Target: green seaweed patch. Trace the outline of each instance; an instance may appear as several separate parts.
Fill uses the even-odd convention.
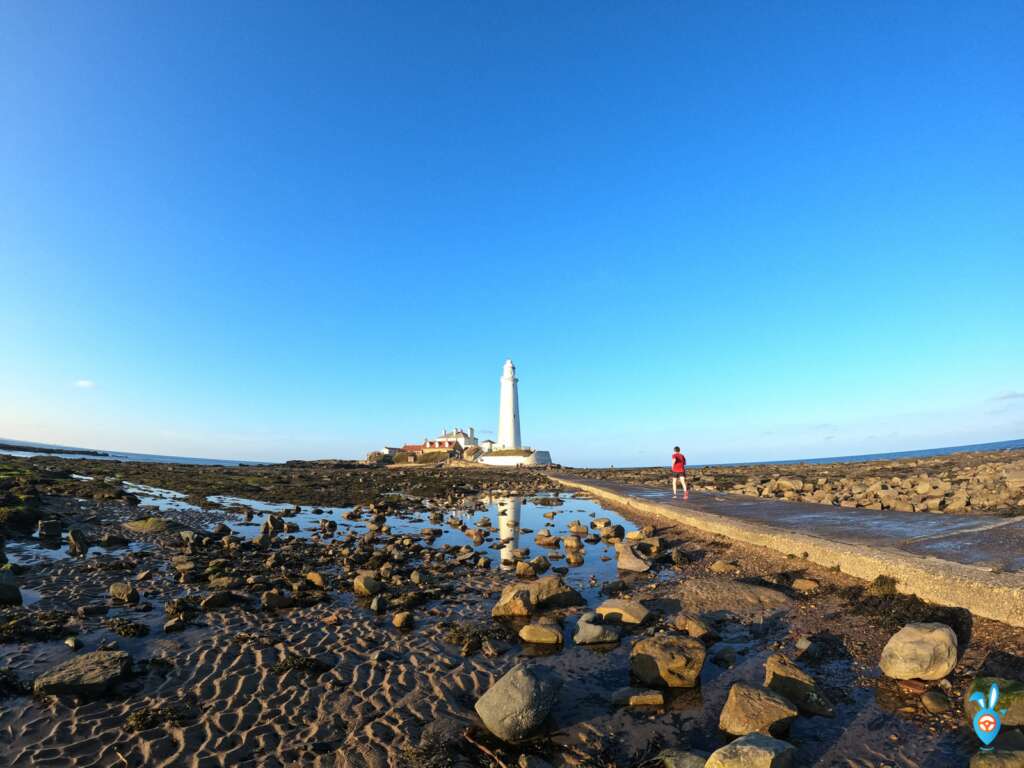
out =
[[[103,625],[120,636],[125,637],[142,637],[149,634],[149,629],[147,625],[122,618],[114,618],[103,621]]]
[[[19,606],[0,607],[0,642],[20,642],[24,641],[62,639],[68,635],[69,630],[65,627],[71,615],[64,612],[34,610]]]
[[[310,673],[321,673],[330,669],[330,665],[315,657],[307,656],[296,654],[287,654],[270,668],[274,673],[282,674],[292,671],[298,671]]]
[[[144,519],[134,520],[123,523],[124,527],[134,532],[151,534],[163,532],[167,530],[170,524],[167,519],[158,517],[149,517]]]
[[[125,719],[125,725],[128,730],[135,732],[166,726],[182,727],[190,723],[195,717],[194,711],[184,705],[173,704],[160,706],[151,706],[131,712]]]

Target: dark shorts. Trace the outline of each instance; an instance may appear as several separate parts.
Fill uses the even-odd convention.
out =
[[[680,471],[672,470],[670,474],[674,477],[685,477],[686,473],[685,468]]]

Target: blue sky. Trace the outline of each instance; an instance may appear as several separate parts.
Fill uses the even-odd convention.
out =
[[[147,452],[256,459],[355,456],[377,446],[422,438],[452,424],[495,430],[500,366],[511,355],[519,368],[524,440],[572,464],[654,464],[679,443],[694,463],[849,454],[1024,437],[1024,46],[1024,7],[1019,3],[323,3],[12,3],[0,4],[0,436]]]

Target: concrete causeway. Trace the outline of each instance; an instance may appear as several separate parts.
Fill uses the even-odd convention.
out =
[[[966,608],[976,615],[1024,627],[1024,518],[901,512],[840,507],[712,492],[691,492],[688,501],[672,497],[668,478],[664,489],[583,478],[557,472],[550,477],[568,487],[586,491],[603,502],[664,517],[670,521],[746,543],[801,557],[826,567],[838,566],[843,572],[868,581],[882,575],[896,578],[898,590],[943,605]]]

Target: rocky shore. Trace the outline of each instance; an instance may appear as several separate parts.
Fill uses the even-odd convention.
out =
[[[713,491],[851,507],[916,512],[1019,515],[1024,513],[1024,450],[1003,450],[986,452],[969,452],[924,458],[819,464],[768,464],[688,468],[690,489]],[[572,469],[573,474],[584,477],[663,487],[669,482],[668,468],[641,468],[637,469]]]
[[[1023,748],[1024,632],[899,594],[884,579],[870,585],[814,565],[651,519],[623,517],[580,495],[560,492],[541,472],[474,468],[369,468],[340,463],[297,463],[272,467],[185,467],[44,458],[0,460],[0,507],[5,540],[0,571],[0,764],[90,766],[544,766],[647,767],[1013,765],[975,756],[970,693],[999,679],[1009,712],[997,745],[999,759],[1020,760]]]

